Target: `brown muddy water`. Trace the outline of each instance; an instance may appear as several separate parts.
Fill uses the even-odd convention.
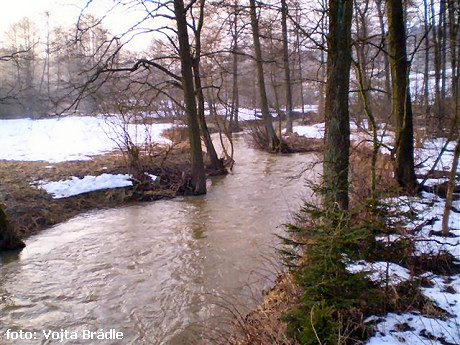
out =
[[[292,212],[298,211],[303,198],[310,198],[310,192],[305,185],[305,178],[311,180],[317,178],[318,168],[307,168],[316,158],[313,154],[271,155],[249,148],[242,137],[235,140],[235,157],[237,162],[229,175],[208,180],[208,194],[204,196],[180,198],[83,214],[29,238],[25,249],[19,255],[5,256],[0,259],[0,344],[192,344],[194,340],[203,341],[203,328],[219,329],[215,334],[217,338],[228,329],[229,315],[225,307],[231,306],[244,313],[261,299],[262,291],[271,286],[276,275],[276,252],[274,247],[279,241],[274,234],[284,232],[280,225],[292,219]],[[101,329],[123,332],[123,340],[83,340],[83,331],[96,332]],[[11,339],[11,331],[22,331],[34,336],[32,340]],[[46,339],[45,332],[53,332],[54,340]],[[302,177],[291,179],[306,169]],[[68,338],[72,334],[78,339],[66,339],[65,330]]]

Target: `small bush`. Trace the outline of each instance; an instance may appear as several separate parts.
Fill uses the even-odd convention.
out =
[[[302,295],[293,311],[285,315],[285,320],[288,324],[288,335],[295,338],[300,344],[340,344],[355,343],[368,337],[371,332],[371,328],[363,324],[364,316],[372,313],[381,308],[382,295],[377,285],[365,278],[367,272],[356,274],[349,273],[346,268],[346,260],[368,259],[376,256],[375,251],[381,249],[375,239],[376,234],[387,231],[384,219],[384,208],[377,208],[375,203],[363,203],[349,211],[343,211],[333,208],[323,209],[307,203],[302,209],[298,219],[298,224],[288,225],[289,238],[285,241],[290,247],[283,251],[285,259],[289,262],[291,267],[295,267],[294,274],[297,284],[302,288]],[[298,255],[296,260],[294,253]]]

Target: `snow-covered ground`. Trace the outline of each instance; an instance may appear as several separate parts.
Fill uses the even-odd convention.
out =
[[[90,160],[92,155],[102,154],[122,147],[128,138],[136,144],[150,143],[171,144],[170,140],[163,138],[160,134],[165,130],[171,128],[172,124],[135,125],[131,124],[124,125],[120,117],[114,116],[105,117],[101,116],[95,117],[69,116],[65,117],[39,120],[26,119],[8,120],[0,120],[0,159],[30,161],[44,160],[53,163],[74,160]],[[52,181],[31,181],[32,185],[45,190],[55,199],[68,197],[96,190],[124,187],[132,185],[131,176],[120,174],[116,175],[108,174],[102,174],[98,176],[72,177],[68,180]],[[147,174],[154,181],[156,176]]]
[[[245,121],[258,120],[262,119],[262,114],[260,109],[255,109],[240,107],[238,111],[238,121]],[[225,116],[229,117],[229,109],[225,109],[222,105],[218,105],[216,110],[218,115]],[[304,112],[318,112],[318,105],[304,105]],[[270,113],[272,117],[276,117],[279,115],[272,108]],[[297,108],[292,111],[300,113],[302,112],[302,108]],[[205,110],[205,115],[210,115],[209,109]],[[280,110],[284,111],[284,108]]]
[[[108,189],[131,186],[134,183],[130,180],[131,176],[127,174],[121,174],[115,175],[107,173],[96,176],[87,175],[83,178],[79,178],[74,176],[67,180],[53,181],[38,181],[31,183],[37,187],[46,190],[55,199],[65,198],[96,190]]]
[[[319,105],[304,105],[302,109],[302,107],[296,108],[293,109],[294,112],[302,113],[302,110],[305,112],[317,112],[319,107],[317,106]]]
[[[365,321],[376,323],[376,334],[368,341],[367,345],[396,344],[409,344],[413,345],[432,344],[460,344],[460,275],[442,276],[428,271],[418,275],[411,275],[408,269],[393,263],[386,262],[370,263],[361,261],[356,263],[352,263],[348,266],[349,272],[369,271],[369,279],[385,283],[387,267],[389,274],[389,283],[394,285],[404,281],[422,278],[431,283],[431,287],[421,287],[421,294],[431,301],[432,305],[440,308],[446,312],[444,317],[440,316],[426,315],[418,311],[410,311],[400,314],[390,313],[383,317],[375,316],[369,318]],[[401,212],[414,211],[418,216],[413,220],[402,218],[406,224],[407,234],[377,237],[377,240],[387,243],[402,240],[411,240],[414,244],[414,255],[431,255],[435,257],[441,253],[448,253],[452,255],[456,264],[460,264],[460,200],[453,203],[454,209],[450,212],[449,225],[451,237],[440,237],[442,215],[445,204],[445,200],[433,194],[424,192],[420,196],[414,197],[403,196],[386,200]]]
[[[293,127],[293,132],[301,136],[308,138],[315,139],[319,139],[324,138],[325,123],[319,123],[311,125],[302,125]],[[350,124],[350,139],[358,143],[363,143],[366,145],[372,146],[372,136],[370,131],[362,129],[367,126],[365,121],[358,127],[355,122],[351,121]],[[380,126],[377,132],[379,142],[386,146],[391,146],[394,141],[394,133],[386,130],[384,126]]]
[[[389,285],[396,285],[408,280],[423,278],[431,282],[431,286],[421,288],[421,293],[430,300],[433,305],[442,309],[446,312],[447,317],[438,317],[423,314],[417,311],[410,311],[400,314],[390,313],[383,317],[379,316],[372,316],[365,321],[376,325],[376,333],[367,343],[368,345],[399,344],[421,345],[426,344],[460,344],[460,275],[446,276],[437,275],[431,272],[425,272],[417,276],[411,275],[409,269],[392,262],[353,262],[344,257],[348,271],[352,273],[368,272],[368,279],[385,285],[387,277]],[[415,211],[417,215],[416,220],[403,219],[406,223],[407,234],[386,236],[376,239],[383,242],[391,242],[400,240],[409,239],[414,242],[414,255],[437,255],[444,252],[450,253],[460,265],[460,200],[454,202],[454,207],[450,214],[449,223],[451,237],[443,237],[439,235],[445,202],[442,198],[430,193],[423,192],[418,197],[411,197],[401,196],[388,201],[395,205],[399,212]],[[426,174],[432,167],[446,142],[445,138],[426,140],[414,150],[418,174]],[[294,131],[299,135],[315,139],[324,137],[324,123],[307,126],[295,126]],[[451,167],[455,142],[450,142],[435,169],[449,171]],[[394,133],[381,127],[378,131],[379,139],[384,145],[380,150],[387,154],[394,143]],[[355,143],[364,143],[371,146],[371,134],[351,124],[351,138]],[[446,178],[432,179],[427,180],[427,185],[433,185],[445,182]]]
[[[73,176],[70,179],[57,181],[35,181],[30,184],[44,190],[50,194],[55,199],[65,198],[93,191],[131,186],[133,185],[132,176],[128,174],[118,174],[116,175],[104,173],[97,176],[90,175],[80,178]],[[144,173],[153,181],[157,180],[157,176],[148,173]]]
[[[370,345],[393,344],[409,344],[413,345],[432,344],[460,344],[460,275],[444,276],[438,275],[428,271],[418,275],[411,275],[408,269],[392,262],[379,262],[371,263],[363,261],[349,262],[347,268],[350,272],[354,273],[363,271],[368,272],[368,279],[385,285],[387,272],[390,285],[396,285],[404,281],[422,278],[431,283],[431,287],[421,287],[421,294],[430,300],[433,306],[439,307],[446,312],[446,317],[425,315],[418,311],[410,311],[400,314],[389,313],[383,317],[379,316],[371,316],[365,322],[376,324],[376,334],[366,343]],[[407,234],[402,235],[382,236],[376,239],[385,243],[408,239],[414,242],[414,255],[420,255],[427,254],[435,256],[444,252],[449,253],[456,259],[456,264],[460,264],[460,212],[460,201],[454,201],[455,211],[451,211],[449,222],[451,237],[440,237],[437,232],[441,231],[441,222],[445,201],[434,194],[424,192],[419,197],[400,197],[386,200],[394,204],[395,209],[404,212],[411,210],[417,212],[416,220],[403,219],[406,223]]]
[[[369,263],[363,260],[356,262],[349,262],[347,265],[347,271],[351,273],[369,272],[367,278],[372,281],[376,282],[380,282],[383,287],[388,283],[390,285],[396,285],[402,282],[407,281],[410,277],[410,273],[408,269],[397,264],[388,262],[381,262],[383,261]],[[388,280],[386,279],[388,274]]]
[[[414,153],[416,161],[419,164],[418,171],[420,174],[424,174],[428,172],[431,168],[435,162],[439,154],[446,143],[446,138],[437,138],[435,139],[430,139],[423,142],[423,146],[420,148],[415,147]],[[436,170],[440,170],[449,171],[451,168],[453,157],[453,153],[455,145],[455,141],[450,141],[447,145],[446,149],[436,167]]]
[[[107,117],[100,116],[92,117],[67,116],[67,117],[37,120],[27,119],[0,120],[0,159],[13,160],[58,162],[72,160],[90,160],[91,156],[112,151],[122,145],[127,133],[134,143],[139,144],[150,141],[161,144],[170,144],[169,140],[162,137],[161,133],[172,126],[171,124],[153,124],[148,126],[129,124],[123,127],[121,119],[115,116]]]
[[[293,128],[293,132],[297,134],[306,138],[313,139],[321,139],[324,137],[324,133],[325,123],[317,123],[319,124],[310,125],[294,126]],[[283,130],[283,134],[287,131]]]
[[[446,138],[425,139],[420,148],[416,145],[414,152],[415,165],[417,166],[417,173],[422,175],[428,173],[433,166],[442,149],[446,143]],[[312,139],[320,139],[324,137],[324,133],[325,123],[318,123],[313,125],[294,126],[293,131],[300,136]],[[354,122],[350,122],[350,131],[351,129],[350,139],[356,144],[363,144],[372,147],[372,135],[370,131],[363,129],[363,126],[358,127]],[[393,146],[395,141],[395,133],[386,129],[384,125],[380,125],[377,131],[378,139],[381,144],[380,151],[385,154],[389,154],[390,150]],[[456,142],[452,141],[447,144],[446,149],[434,170],[450,171],[453,158],[453,152]],[[446,180],[430,180],[427,185],[441,183]]]
[[[262,114],[260,110],[261,109],[253,109],[241,107],[238,110],[238,120],[241,121],[246,121],[259,120],[262,118]],[[221,105],[217,105],[216,108],[217,115],[224,116],[226,116],[228,121],[229,120],[230,114],[230,109],[227,109]],[[211,111],[207,108],[206,108],[205,113],[206,117],[211,115]],[[274,112],[270,112],[273,117],[277,116],[278,115]],[[209,106],[206,103],[206,107]]]

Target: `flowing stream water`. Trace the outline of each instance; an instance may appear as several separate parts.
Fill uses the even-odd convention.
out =
[[[76,344],[188,344],[200,338],[199,330],[212,324],[223,329],[228,321],[224,307],[234,307],[241,312],[253,306],[261,296],[262,291],[273,283],[276,257],[274,247],[279,241],[274,234],[283,232],[280,225],[292,219],[292,213],[298,210],[303,198],[309,197],[310,193],[305,184],[305,172],[311,180],[317,176],[314,168],[306,169],[316,158],[312,154],[271,155],[249,148],[242,137],[235,139],[235,157],[237,162],[232,172],[226,176],[211,178],[208,182],[208,194],[204,196],[179,198],[85,213],[27,239],[27,246],[20,254],[0,257],[0,344],[58,344],[59,340],[47,341],[41,332],[48,330],[78,332],[79,340],[65,340],[61,343]],[[91,341],[81,339],[80,335],[83,330],[97,331],[113,329],[123,332],[123,341]],[[5,339],[6,329],[36,332],[36,339],[21,342]],[[304,171],[301,178],[292,178]]]

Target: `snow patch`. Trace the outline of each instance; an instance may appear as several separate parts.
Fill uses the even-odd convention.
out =
[[[65,198],[97,190],[107,189],[132,186],[133,182],[130,180],[131,176],[127,174],[120,174],[116,175],[103,173],[105,174],[97,176],[88,175],[83,178],[79,178],[74,176],[67,180],[63,180],[50,182],[46,181],[39,181],[31,183],[41,189],[46,190],[55,199]]]
[[[413,345],[432,344],[460,344],[460,275],[446,276],[438,276],[428,271],[419,276],[431,281],[431,287],[422,287],[421,292],[425,297],[431,300],[433,305],[442,309],[447,313],[447,317],[430,317],[417,313],[406,313],[398,315],[390,312],[384,317],[371,316],[367,321],[376,323],[376,333],[366,344],[370,345],[391,344],[409,344]],[[451,237],[443,237],[439,235],[441,228],[441,221],[445,204],[445,200],[431,193],[423,192],[417,197],[410,197],[404,196],[385,200],[393,204],[392,208],[401,212],[415,211],[418,216],[414,219],[400,218],[395,217],[394,221],[404,221],[408,234],[381,236],[376,239],[388,243],[404,239],[410,239],[414,244],[414,255],[438,255],[443,252],[450,253],[458,262],[460,258],[460,214],[454,211],[450,212],[449,225]],[[367,263],[356,267],[356,269],[368,270]],[[460,201],[454,201],[454,207],[460,207]],[[441,181],[430,180],[429,184],[436,184]]]
[[[367,278],[374,282],[380,282],[380,286],[385,286],[387,281],[389,285],[397,285],[401,283],[410,279],[411,277],[409,270],[401,266],[394,263],[386,262],[367,262],[361,259],[360,261],[348,263],[346,268],[348,272],[355,274],[362,272],[368,272]],[[386,278],[388,273],[388,279]]]
[[[149,176],[152,181],[157,181],[155,180],[159,177],[158,176],[151,174],[147,172],[143,173],[148,176]]]
[[[297,134],[306,138],[315,139],[320,139],[324,138],[324,132],[325,124],[323,123],[319,123],[314,125],[308,126],[294,126],[293,128],[293,132]],[[285,134],[285,129],[284,132]]]
[[[0,120],[0,159],[11,160],[59,162],[74,160],[90,160],[91,156],[112,151],[120,147],[127,136],[136,144],[151,142],[161,144],[171,144],[169,140],[162,137],[161,133],[165,130],[172,127],[172,124],[158,124],[146,125],[124,124],[121,118],[117,116],[111,116],[107,117],[101,116],[94,117],[90,116],[69,116],[65,117],[38,120],[26,119]]]
[[[423,316],[418,313],[411,313],[399,314],[390,313],[385,317],[385,321],[377,324],[377,333],[365,344],[370,345],[395,344],[426,345],[439,345],[448,343],[451,344],[460,344],[460,337],[458,320],[449,319],[443,320],[436,318],[431,318]]]

